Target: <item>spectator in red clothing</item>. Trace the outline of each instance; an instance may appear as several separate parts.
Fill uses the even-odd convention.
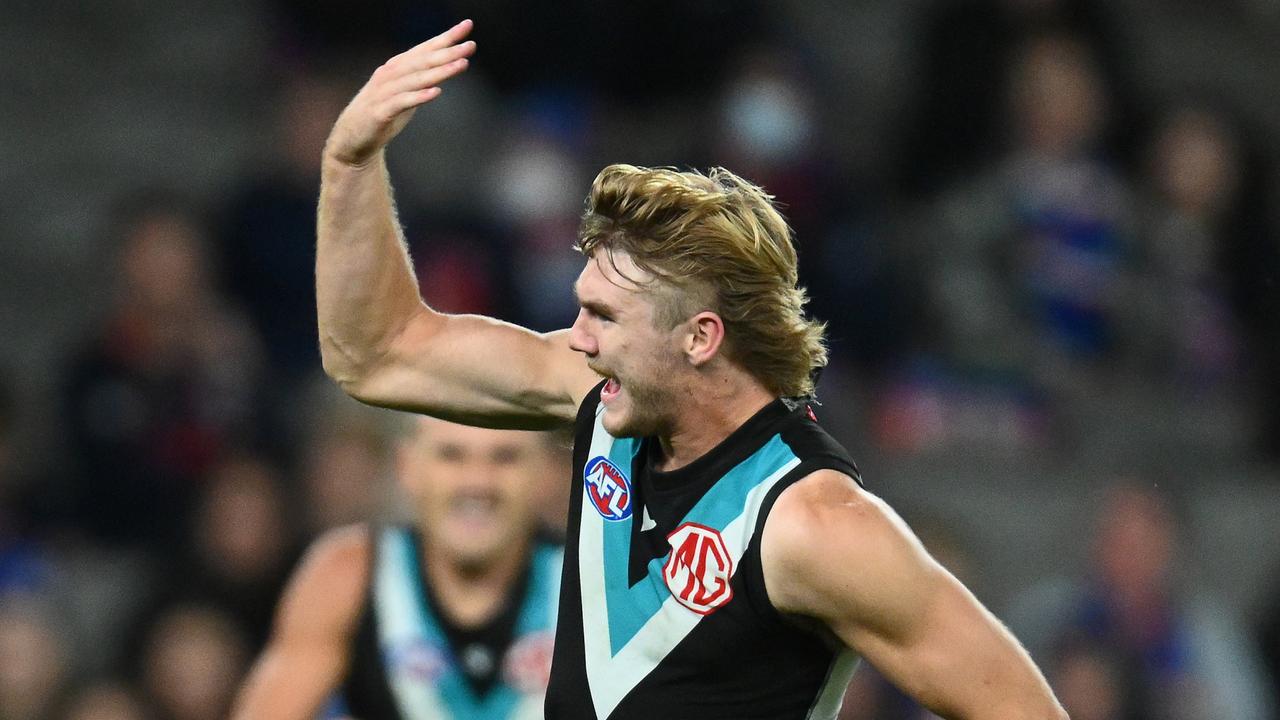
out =
[[[114,258],[115,294],[92,339],[77,356],[66,383],[64,400],[73,457],[78,467],[76,486],[81,524],[93,535],[107,541],[126,543],[151,541],[156,548],[177,547],[200,479],[226,447],[253,438],[261,363],[258,338],[216,289],[205,244],[205,228],[196,213],[172,198],[146,195],[125,206],[117,217],[118,249]]]

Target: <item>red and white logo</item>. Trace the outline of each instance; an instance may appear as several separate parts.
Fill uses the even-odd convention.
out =
[[[630,517],[632,513],[631,488],[629,481],[620,468],[604,456],[597,456],[589,461],[584,469],[585,490],[592,504],[603,518],[610,521],[619,521]]]
[[[686,521],[667,537],[671,548],[663,568],[663,575],[669,591],[682,605],[702,615],[707,615],[728,602],[732,597],[731,579],[733,571],[733,560],[723,539],[717,530]]]
[[[504,663],[504,678],[508,684],[525,693],[544,692],[548,684],[554,644],[554,632],[547,631],[524,636],[507,651]]]

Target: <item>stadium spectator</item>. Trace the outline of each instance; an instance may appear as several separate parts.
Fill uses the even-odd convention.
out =
[[[258,340],[246,322],[232,310],[213,284],[205,242],[205,230],[198,216],[174,199],[144,194],[122,208],[115,227],[120,237],[114,264],[117,292],[91,342],[78,353],[66,382],[64,400],[73,456],[77,464],[76,489],[80,521],[93,537],[112,543],[143,543],[160,554],[179,545],[200,480],[226,446],[254,434],[260,360]]]
[[[1105,82],[1118,91],[1131,89],[1122,55],[1123,31],[1108,4],[1094,0],[964,0],[932,4],[923,14],[917,28],[913,92],[902,127],[902,158],[897,165],[907,194],[928,196],[984,170],[984,165],[1001,151],[1009,129],[1003,122],[1004,88],[991,79],[1003,76],[1015,62],[1020,48],[1032,38],[1049,33],[1068,33],[1081,39],[1098,59],[1098,67]],[[1129,94],[1115,94],[1122,105]],[[1130,113],[1122,106],[1116,109],[1126,118]]]
[[[1113,163],[1099,153],[1101,138],[1111,119],[1109,99],[1089,49],[1080,39],[1062,33],[1035,37],[1020,49],[1009,72],[1010,147],[994,166],[973,181],[960,183],[939,197],[933,227],[919,237],[934,330],[929,349],[940,354],[945,362],[917,364],[900,391],[909,401],[890,404],[891,412],[921,404],[913,397],[936,397],[941,433],[962,433],[957,446],[979,441],[1014,451],[1041,447],[1054,408],[1042,409],[1045,396],[1052,400],[1092,395],[1120,350],[1117,335],[1130,289],[1131,192]]]
[[[273,103],[267,159],[238,181],[229,203],[220,211],[220,258],[228,291],[241,302],[265,343],[270,370],[286,391],[320,368],[315,338],[313,262],[315,189],[319,181],[319,157],[329,128],[350,95],[344,84],[317,73],[298,71],[288,76]]]
[[[299,491],[301,495],[301,529],[303,537],[312,538],[327,530],[376,518],[389,508],[394,493],[393,464],[387,413],[363,406],[338,393],[324,383],[316,383],[297,403],[301,408],[303,448],[299,466]]]
[[[1243,190],[1243,160],[1237,139],[1225,119],[1207,110],[1184,106],[1162,117],[1150,147],[1148,163],[1150,197],[1146,198],[1141,227],[1141,319],[1130,331],[1144,342],[1149,374],[1197,394],[1236,380],[1243,365],[1241,327],[1231,306],[1231,280],[1223,265],[1232,245],[1243,239],[1232,237],[1234,216]]]
[[[27,479],[20,476],[16,464],[14,438],[16,406],[7,377],[0,374],[0,598],[10,592],[34,592],[45,588],[53,571],[53,562],[32,526],[34,514],[30,502],[31,494]]]
[[[179,597],[210,603],[230,614],[245,631],[251,646],[256,647],[266,640],[277,599],[297,552],[294,531],[285,514],[284,479],[264,457],[249,454],[227,456],[215,466],[195,513],[188,555],[170,576],[179,580],[165,584]]]
[[[146,630],[141,657],[141,681],[145,694],[157,709],[158,720],[220,720],[227,717],[233,693],[247,667],[250,653],[242,632],[231,617],[211,607],[195,604],[174,606],[158,614]]]
[[[153,720],[153,713],[146,706],[135,689],[127,684],[106,680],[99,680],[83,686],[70,695],[67,712],[62,716],[62,720]]]
[[[35,596],[20,596],[15,594],[0,598],[0,717],[4,720],[52,720],[71,672],[69,648],[58,621],[50,607]]]
[[[1090,538],[1089,567],[1083,576],[1051,579],[1024,593],[1008,616],[1012,627],[1034,656],[1045,659],[1049,675],[1070,686],[1072,702],[1109,704],[1101,694],[1114,691],[1120,717],[1150,720],[1212,720],[1228,717],[1244,720],[1271,718],[1272,706],[1255,651],[1223,606],[1188,582],[1187,569],[1174,564],[1191,549],[1178,541],[1184,532],[1167,497],[1152,486],[1122,483],[1110,488],[1098,510],[1096,526]],[[1110,713],[1096,708],[1089,710],[1105,717]]]

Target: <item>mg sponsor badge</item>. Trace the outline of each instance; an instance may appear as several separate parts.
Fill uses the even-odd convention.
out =
[[[733,571],[733,560],[718,530],[686,521],[667,537],[671,548],[663,568],[663,575],[668,588],[677,601],[694,612],[705,616],[732,599],[731,579]]]

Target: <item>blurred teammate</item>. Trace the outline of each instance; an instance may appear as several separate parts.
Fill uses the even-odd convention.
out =
[[[421,417],[398,448],[398,476],[414,503],[413,527],[351,526],[329,532],[315,543],[282,600],[274,634],[243,690],[235,717],[241,720],[311,720],[339,690],[342,709],[360,720],[540,718],[551,655],[562,550],[534,538],[537,521],[531,506],[545,447],[538,434],[478,429]]]
[[[325,152],[318,224],[317,277],[320,334],[325,368],[350,394],[367,402],[480,425],[535,428],[575,426],[574,486],[547,716],[554,718],[833,718],[860,653],[924,705],[949,718],[1063,718],[1042,676],[1007,631],[925,551],[892,511],[862,488],[848,454],[819,427],[803,397],[813,395],[812,371],[826,363],[821,327],[804,319],[790,231],[763,191],[724,170],[705,175],[619,166],[606,167],[592,186],[577,244],[588,260],[575,285],[581,312],[570,331],[538,334],[484,317],[443,315],[422,304],[394,213],[383,149],[420,105],[440,95],[439,84],[467,68],[469,21],[386,62],[335,123]]]

